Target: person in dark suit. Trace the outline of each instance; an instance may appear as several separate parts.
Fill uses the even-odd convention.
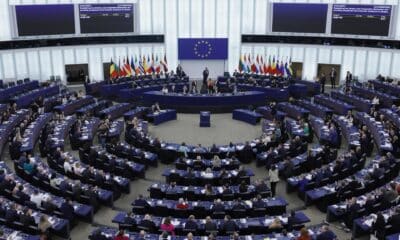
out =
[[[190,215],[188,219],[185,224],[184,229],[188,230],[192,230],[196,231],[198,229],[198,225],[195,220],[195,216],[194,215]]]
[[[388,223],[389,224],[391,225],[393,229],[399,229],[400,227],[400,207],[397,207],[394,214],[390,217],[389,216]]]
[[[214,211],[212,212],[223,212],[225,211],[225,207],[223,203],[222,204],[221,199],[217,199],[214,203],[214,204],[211,209]]]
[[[21,213],[19,220],[25,227],[34,226],[36,225],[35,220],[32,215],[32,210],[27,208],[25,209],[24,210],[22,215]]]
[[[345,220],[346,226],[348,226],[351,230],[351,228],[353,224],[353,220],[356,218],[358,211],[361,207],[360,206],[357,202],[357,199],[354,197],[348,202],[347,207],[347,215]]]
[[[336,82],[337,72],[335,68],[332,68],[330,74],[330,78],[332,89],[335,89],[336,87]]]
[[[60,210],[63,215],[63,217],[69,221],[71,223],[73,222],[74,218],[74,210],[72,201],[69,198],[61,204]]]
[[[324,93],[325,91],[326,76],[325,73],[322,73],[320,78],[320,82],[319,80],[321,87],[321,93]]]
[[[5,220],[10,223],[15,222],[13,221],[17,221],[19,220],[19,216],[17,210],[17,208],[15,204],[13,204],[9,207],[10,208],[6,210],[5,216]]]
[[[258,209],[267,207],[266,206],[266,204],[262,199],[261,195],[256,195],[258,196],[254,199],[253,200],[253,209]]]
[[[207,85],[207,81],[209,76],[209,71],[207,67],[203,70],[203,86],[206,86]]]
[[[23,203],[30,200],[30,196],[25,193],[24,190],[24,188],[21,184],[20,186],[19,184],[18,189],[15,194],[20,200]]]
[[[130,225],[132,226],[136,226],[137,222],[136,224],[135,214],[132,212],[131,212],[127,214],[124,219],[124,224]]]
[[[238,230],[239,229],[236,223],[231,219],[230,215],[226,215],[224,219],[224,223],[222,225],[222,229],[220,229],[226,233],[229,232],[233,232]]]
[[[290,213],[290,217],[289,215],[286,229],[289,231],[292,231],[293,230],[293,226],[297,224],[298,222],[297,217],[296,219],[296,214],[294,210],[293,209]]]
[[[90,239],[95,240],[109,240],[109,238],[107,236],[103,235],[100,228],[96,229],[92,232],[92,233],[90,237]]]
[[[347,70],[345,80],[346,87],[346,90],[349,88],[352,81],[352,75],[349,70],[348,72]]]
[[[230,188],[228,184],[227,184],[223,186],[223,189],[222,194],[224,195],[228,195],[233,194],[233,192],[231,188]]]
[[[335,234],[331,231],[327,225],[323,225],[325,226],[322,226],[319,234],[317,235],[316,240],[335,240],[337,239]]]
[[[148,214],[146,214],[143,219],[143,220],[140,221],[139,226],[142,227],[146,228],[149,231],[154,231],[156,229],[156,225],[155,224],[152,220],[150,215]]]
[[[239,210],[246,210],[246,205],[242,202],[241,198],[238,198],[236,201],[235,199],[232,205],[232,211]]]
[[[49,213],[53,213],[57,208],[57,207],[52,201],[51,197],[48,197],[47,200],[42,202],[42,206],[48,214]]]
[[[210,216],[207,216],[205,220],[205,223],[204,228],[206,232],[212,232],[217,231],[217,224],[214,222],[212,220]]]
[[[378,212],[377,215],[377,217],[375,221],[372,225],[372,234],[379,239],[384,239],[385,233],[385,228],[386,224],[385,219],[382,213],[380,212]]]
[[[134,205],[136,206],[145,207],[149,207],[149,206],[148,202],[144,199],[143,195],[140,194],[136,200],[135,198]]]

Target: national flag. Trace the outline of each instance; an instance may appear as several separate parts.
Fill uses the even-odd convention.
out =
[[[144,66],[143,59],[140,55],[139,57],[139,70],[141,74],[144,74],[145,72]]]
[[[156,65],[155,70],[157,74],[159,74],[161,70],[161,61],[159,61],[158,56],[157,54],[156,56],[156,60],[155,58]]]
[[[142,73],[146,74],[148,70],[148,66],[146,56],[143,56],[142,62],[143,66],[143,67],[144,72]]]
[[[130,77],[132,74],[132,70],[129,62],[129,58],[127,57],[126,56],[124,63],[125,76],[128,77]]]
[[[132,77],[134,73],[136,75],[137,75],[136,71],[135,62],[133,60],[133,56],[131,56],[131,67]]]
[[[165,59],[161,60],[162,67],[163,65],[163,69],[165,73],[168,72],[168,64],[166,54],[164,54],[164,58]]]
[[[258,73],[257,64],[256,66],[256,61],[252,61],[251,66],[251,72],[256,73]]]
[[[273,58],[271,68],[271,74],[277,74],[277,69],[275,57],[274,55]]]
[[[152,65],[150,57],[148,54],[146,65],[147,69],[146,67],[146,73],[147,73],[151,74],[152,72],[151,63]]]
[[[152,73],[155,73],[156,71],[155,67],[155,63],[154,54],[152,54],[151,61],[151,67]]]
[[[243,72],[245,67],[244,64],[243,59],[243,55],[241,55],[239,61],[239,63],[238,68],[239,72]]]
[[[262,56],[260,56],[260,58],[259,69],[261,74],[264,74],[264,61]]]
[[[110,66],[110,70],[109,68],[110,79],[114,79],[118,77],[118,73],[116,69],[116,66],[113,61],[111,57]]]
[[[125,77],[126,75],[126,73],[124,69],[124,61],[121,65],[120,59],[119,62],[119,77]]]
[[[292,65],[292,61],[290,57],[289,62],[288,64],[286,61],[285,67],[285,71],[287,75],[287,76],[292,77],[293,75],[293,71],[291,65]]]

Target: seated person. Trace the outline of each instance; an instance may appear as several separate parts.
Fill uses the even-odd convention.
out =
[[[222,199],[217,199],[211,207],[211,208],[213,211],[214,212],[223,212],[225,211],[225,207],[221,200]]]
[[[252,203],[253,209],[258,209],[265,208],[266,206],[266,204],[262,199],[261,195],[257,195],[257,197],[253,199]]]
[[[148,214],[146,214],[139,224],[138,226],[140,229],[140,227],[144,228],[148,231],[154,231],[156,229],[156,225],[155,224],[152,220],[150,215]]]
[[[198,229],[198,225],[195,219],[195,216],[194,215],[190,215],[188,219],[185,224],[184,229],[188,230],[192,230],[196,231]]]
[[[214,175],[211,169],[212,168],[207,168],[205,172],[202,172],[202,176],[207,179],[210,179],[214,177]]]
[[[224,233],[230,232],[234,232],[238,230],[239,228],[235,222],[231,219],[230,215],[226,215],[224,219],[224,223],[222,225],[222,231],[226,232]]]
[[[320,230],[320,233],[317,235],[316,240],[333,240],[337,239],[335,234],[331,231],[327,225],[323,225]]]
[[[210,216],[207,216],[205,220],[204,228],[206,232],[213,232],[217,231],[217,224],[213,221],[212,220]]]
[[[161,109],[158,102],[157,102],[153,104],[151,108],[152,113],[157,113],[161,112]]]
[[[165,218],[163,223],[161,224],[160,229],[169,233],[170,235],[175,236],[175,231],[174,233],[175,227],[171,222],[171,218],[170,217],[166,217],[168,218]]]
[[[283,226],[279,218],[275,218],[272,222],[268,227],[270,229],[278,229],[283,228]]]
[[[189,205],[185,202],[183,198],[179,198],[178,203],[176,206],[177,209],[183,209],[181,210],[185,209],[188,209]]]

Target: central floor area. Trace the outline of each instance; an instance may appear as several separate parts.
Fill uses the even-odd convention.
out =
[[[238,143],[252,140],[259,137],[261,134],[261,124],[253,125],[232,119],[232,113],[226,114],[211,114],[211,127],[199,127],[199,114],[178,114],[178,119],[174,121],[169,121],[157,126],[149,125],[149,132],[152,136],[160,138],[163,141],[179,143],[185,142],[187,144],[194,145],[201,144],[204,146],[211,146],[213,142],[218,145],[229,144],[229,142]]]

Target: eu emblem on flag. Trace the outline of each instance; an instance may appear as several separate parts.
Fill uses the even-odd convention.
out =
[[[228,55],[228,39],[224,38],[191,38],[187,39],[178,39],[178,48],[179,52],[178,57],[180,59],[194,60],[199,59],[205,60],[208,59],[219,59],[223,60],[227,59]]]

